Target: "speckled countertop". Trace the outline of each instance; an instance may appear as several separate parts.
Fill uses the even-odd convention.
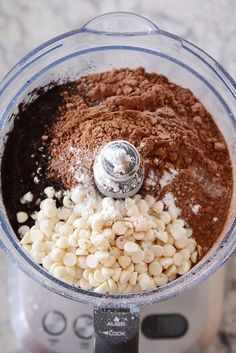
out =
[[[14,63],[30,50],[49,38],[78,27],[91,18],[101,13],[119,10],[135,12],[147,17],[159,25],[159,27],[184,37],[204,49],[223,65],[235,79],[236,73],[236,0],[142,0],[42,0],[38,1],[20,0],[0,0],[0,79]],[[219,334],[205,353],[236,353],[236,260],[234,256],[226,266],[227,276],[223,318]],[[4,255],[0,254],[0,353],[23,353],[19,347],[10,329],[7,300],[6,285],[6,267]]]

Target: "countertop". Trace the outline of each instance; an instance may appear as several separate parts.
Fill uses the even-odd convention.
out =
[[[79,27],[91,18],[102,13],[119,10],[135,12],[143,15],[155,22],[161,28],[179,35],[193,42],[205,50],[223,65],[235,79],[236,75],[236,0],[145,0],[69,0],[65,1],[59,0],[42,0],[38,1],[18,0],[0,0],[0,79],[11,67],[18,60],[30,50],[46,40],[64,32]],[[227,275],[223,317],[220,332],[206,353],[236,353],[236,257],[234,256],[225,267]],[[4,255],[0,253],[0,276],[1,280],[0,293],[0,353],[23,353],[17,343],[10,329],[6,285],[6,267]]]

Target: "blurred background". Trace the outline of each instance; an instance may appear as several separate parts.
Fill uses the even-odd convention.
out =
[[[236,0],[122,0],[24,0],[0,0],[0,80],[16,62],[29,51],[43,42],[54,36],[81,26],[93,17],[106,12],[115,11],[130,11],[145,16],[157,24],[160,28],[176,34],[185,38],[202,48],[223,65],[228,72],[236,79]],[[224,314],[220,333],[206,353],[236,353],[236,258],[232,258],[226,267],[227,276]],[[1,280],[0,291],[0,353],[25,353],[20,350],[11,331],[8,317],[7,294],[5,286],[7,267],[4,257],[0,252],[0,276]]]

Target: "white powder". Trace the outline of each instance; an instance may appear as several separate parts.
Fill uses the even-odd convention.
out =
[[[73,175],[75,179],[79,184],[83,185],[84,188],[91,190],[94,188],[93,176],[92,176],[88,173],[88,169],[83,167],[83,165],[82,161],[86,160],[86,165],[90,165],[87,161],[91,163],[93,161],[96,151],[90,152],[92,151],[87,151],[86,154],[79,149],[73,146],[69,146],[71,147],[68,147],[68,150],[75,158],[73,165],[70,166],[69,170]],[[81,155],[83,152],[83,156]]]
[[[145,181],[145,184],[148,186],[153,186],[153,187],[157,185],[157,178],[153,170],[150,170],[147,177]]]
[[[203,187],[204,191],[211,195],[212,196],[222,197],[225,193],[226,192],[226,188],[224,186],[220,185],[212,180],[206,178],[206,176],[204,170],[199,168],[198,169],[194,168],[193,167],[192,173],[192,177]]]
[[[114,173],[118,173],[125,174],[129,168],[129,165],[131,161],[131,157],[127,154],[126,150],[122,148],[118,148],[114,150],[108,148],[106,151],[106,155],[105,156],[108,161],[112,164],[114,168],[113,171]]]
[[[100,192],[107,196],[122,195],[126,194],[126,196],[130,194],[136,193],[141,186],[143,178],[143,172],[144,171],[140,170],[133,175],[130,179],[123,181],[118,181],[120,180],[115,181],[111,179],[110,175],[103,169],[101,160],[102,156],[98,155],[97,159],[95,161],[93,168],[95,180],[97,186]]]
[[[193,213],[196,214],[197,214],[199,210],[201,207],[201,205],[197,204],[195,205],[190,205],[190,207]]]
[[[213,220],[214,223],[218,221],[218,218],[216,217],[214,217]]]
[[[92,176],[90,176],[85,168],[75,169],[74,167],[74,175],[76,180],[80,183],[86,188],[90,189],[91,188],[93,184],[93,180]]]
[[[164,171],[164,172],[160,180],[159,179],[159,183],[161,187],[162,188],[172,183],[175,177],[178,173],[178,171],[171,169],[168,170],[170,171]]]
[[[34,179],[33,179],[35,184],[39,184],[40,180],[37,175],[36,177],[35,175]]]
[[[176,200],[174,196],[170,191],[169,193],[165,194],[165,195],[162,201],[163,201],[165,205],[168,209],[172,211],[176,214],[179,215],[181,213],[181,209],[176,206],[175,201]]]
[[[78,149],[77,148],[73,146],[69,146],[68,150],[70,150],[68,151],[74,154],[78,152]]]

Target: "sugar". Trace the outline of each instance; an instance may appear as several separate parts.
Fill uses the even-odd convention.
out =
[[[113,170],[114,173],[118,173],[125,174],[127,171],[129,167],[130,161],[131,163],[131,158],[128,154],[125,149],[121,148],[119,148],[115,150],[107,149],[106,154],[106,158],[112,165],[114,169]]]
[[[146,179],[145,184],[148,186],[153,186],[153,187],[157,185],[157,178],[153,170],[150,170]]]
[[[176,214],[179,215],[181,213],[181,209],[177,207],[175,203],[175,199],[174,195],[170,192],[168,193],[166,193],[162,201],[163,201],[165,205],[168,209],[172,211]]]
[[[190,207],[192,211],[194,214],[198,214],[199,211],[201,207],[201,205],[197,204],[195,205],[190,205]]]
[[[177,174],[178,176],[178,171],[177,171],[173,169],[169,169],[169,171],[167,171],[165,170],[160,180],[159,179],[159,183],[161,187],[162,188],[172,183],[176,176]]]

